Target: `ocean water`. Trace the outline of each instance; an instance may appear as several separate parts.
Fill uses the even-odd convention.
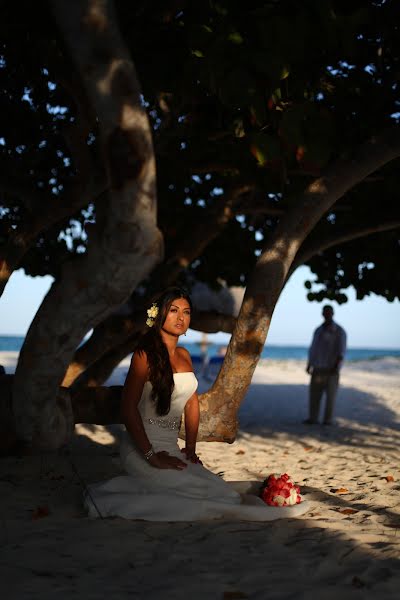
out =
[[[307,356],[308,347],[304,346],[286,346],[270,345],[267,343],[262,352],[261,358],[273,360],[283,360],[287,359],[306,360]],[[346,361],[374,360],[388,356],[400,358],[400,349],[348,348],[346,356]],[[5,351],[19,351],[22,346],[24,340],[24,336],[0,336],[0,352]],[[210,343],[207,348],[209,358],[223,354],[224,346]],[[197,356],[201,355],[200,343],[183,343],[181,344],[186,347],[192,356]]]

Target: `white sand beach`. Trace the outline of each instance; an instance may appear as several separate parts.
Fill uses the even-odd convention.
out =
[[[264,523],[217,521],[197,523],[155,523],[118,519],[88,520],[81,504],[83,484],[119,475],[118,442],[119,425],[107,427],[79,425],[67,454],[54,453],[1,459],[0,587],[10,599],[106,598],[235,600],[243,598],[256,599],[397,599],[400,581],[400,359],[386,358],[381,360],[349,363],[343,367],[334,427],[301,424],[307,413],[308,376],[301,361],[262,361],[256,370],[250,390],[240,411],[240,432],[235,444],[200,443],[198,450],[205,465],[228,480],[261,480],[272,472],[288,472],[297,483],[310,504],[310,511],[301,517]],[[14,370],[18,353],[2,352],[0,358],[8,373]],[[127,358],[113,374],[108,383],[121,383],[128,367]]]

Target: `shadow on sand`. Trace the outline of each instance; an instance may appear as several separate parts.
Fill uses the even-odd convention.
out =
[[[332,600],[338,597],[345,599],[395,598],[400,582],[399,560],[394,555],[399,524],[398,514],[377,502],[373,505],[332,495],[320,488],[303,486],[303,491],[315,504],[315,509],[300,519],[286,519],[265,523],[217,521],[186,523],[166,523],[131,521],[116,518],[92,521],[86,518],[82,505],[82,480],[73,469],[67,456],[57,453],[53,455],[25,457],[27,462],[16,459],[4,461],[11,475],[2,484],[8,487],[9,508],[3,511],[2,545],[7,549],[3,562],[4,571],[3,588],[8,591],[8,598],[39,598],[68,597],[79,594],[95,598],[104,596],[160,599],[208,598],[218,600],[233,598],[306,600],[315,597]],[[352,388],[341,387],[336,408],[338,425],[331,428],[303,425],[307,404],[307,385],[253,385],[240,411],[241,435],[251,432],[269,439],[312,437],[330,442],[368,448],[393,448],[393,437],[398,442],[399,428],[396,416],[375,397]],[[104,426],[103,443],[96,441],[93,434],[99,430],[94,425],[82,425],[70,445],[69,452],[83,479],[87,481],[103,480],[119,474],[118,439],[121,426]],[[359,534],[354,539],[342,521],[355,516],[339,513],[347,507],[357,511]],[[25,509],[44,502],[50,506],[50,517],[33,521]],[[362,537],[367,523],[373,521],[366,536]]]
[[[400,441],[400,425],[397,414],[386,406],[377,396],[360,391],[356,388],[343,386],[339,388],[335,411],[335,421],[333,426],[313,425],[306,425],[302,422],[308,415],[308,385],[277,385],[253,384],[245,400],[239,410],[240,433],[253,433],[266,438],[273,439],[285,434],[296,438],[304,436],[347,445],[361,447],[371,450],[375,448],[381,450],[386,448],[389,453]],[[324,408],[324,399],[321,400],[321,416]]]

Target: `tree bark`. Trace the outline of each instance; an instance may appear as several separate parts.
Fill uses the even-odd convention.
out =
[[[346,162],[340,161],[332,165],[323,176],[312,182],[305,191],[302,198],[296,201],[281,220],[256,264],[248,284],[242,305],[223,365],[215,382],[210,391],[201,396],[202,419],[198,439],[234,442],[238,428],[237,411],[246,394],[261,352],[264,346],[275,306],[286,280],[291,265],[304,240],[325,212],[350,189],[374,171],[400,155],[400,134],[395,130],[390,130],[378,138],[374,138],[360,148],[352,160]]]
[[[95,327],[89,339],[85,342],[75,351],[73,359],[69,365],[64,377],[62,384],[65,387],[70,387],[93,366],[93,368],[105,356],[116,348],[118,356],[120,355],[118,348],[124,345],[126,341],[141,330],[145,322],[144,315],[135,313],[131,313],[127,315],[113,314],[109,316]]]
[[[150,127],[143,104],[134,66],[120,35],[111,3],[98,0],[85,0],[73,2],[66,0],[53,0],[51,4],[57,24],[82,77],[83,85],[98,117],[109,195],[97,208],[98,217],[94,234],[90,237],[86,255],[65,265],[60,280],[55,282],[42,304],[28,332],[17,367],[13,396],[13,406],[19,438],[44,447],[59,447],[67,441],[73,430],[73,415],[69,395],[59,387],[72,356],[84,334],[102,320],[128,298],[134,288],[152,269],[162,256],[162,244],[161,235],[156,226],[155,162]]]
[[[120,345],[111,349],[87,369],[75,380],[70,388],[72,394],[78,393],[82,388],[91,387],[97,387],[102,386],[107,379],[111,376],[113,372],[118,366],[120,362],[135,350],[140,333],[138,332],[128,338]]]

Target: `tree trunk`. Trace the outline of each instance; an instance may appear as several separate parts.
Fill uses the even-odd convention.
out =
[[[17,367],[13,395],[13,406],[19,438],[44,447],[59,447],[67,441],[73,429],[73,415],[68,393],[59,387],[71,358],[83,335],[124,302],[138,284],[152,269],[162,256],[162,239],[156,225],[155,163],[149,123],[142,102],[140,89],[133,64],[119,34],[111,3],[98,0],[84,1],[53,0],[51,4],[59,28],[82,77],[83,86],[99,119],[99,126],[109,190],[108,198],[97,206],[97,221],[95,235],[89,241],[87,254],[66,264],[59,281],[55,282],[42,304],[28,332]]]
[[[282,218],[272,236],[267,247],[260,256],[248,284],[242,305],[223,365],[215,382],[210,391],[201,396],[202,419],[198,439],[234,442],[238,428],[237,411],[246,394],[261,353],[265,343],[274,309],[289,272],[290,267],[302,243],[326,211],[351,188],[377,169],[400,155],[400,136],[396,130],[391,130],[383,135],[380,139],[374,138],[360,149],[354,159],[345,163],[341,161],[333,165],[323,176],[312,183],[306,190],[302,198],[293,203],[293,207]]]
[[[12,387],[14,376],[4,374],[0,376],[0,456],[9,454],[10,450],[14,450],[17,446],[18,442],[15,426],[15,421],[12,408]]]

